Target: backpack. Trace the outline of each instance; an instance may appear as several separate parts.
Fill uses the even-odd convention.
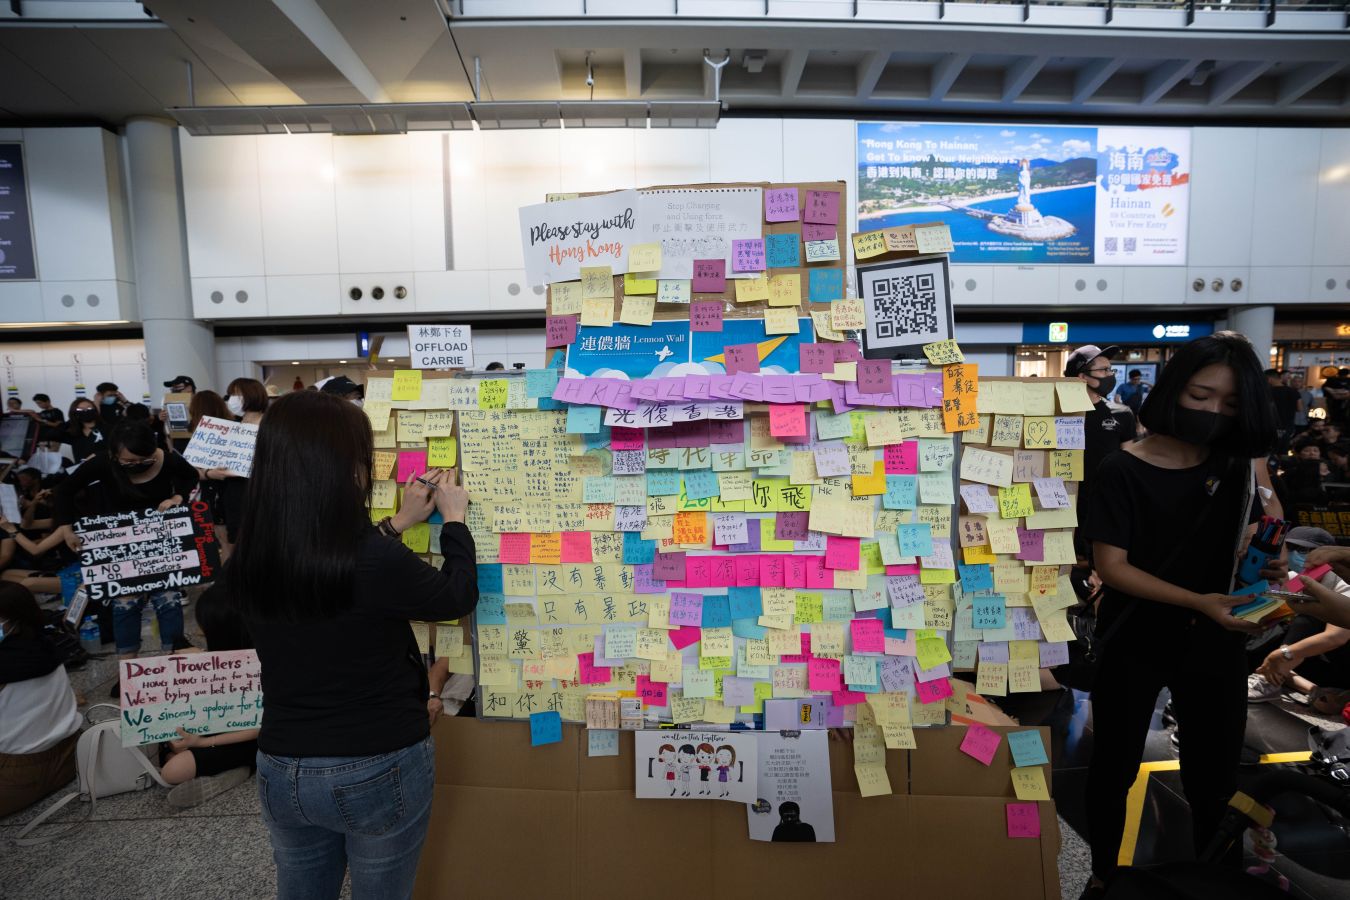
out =
[[[118,712],[118,717],[93,724],[81,734],[77,746],[77,790],[59,800],[26,825],[14,841],[20,845],[32,845],[73,833],[93,815],[97,799],[127,792],[144,790],[156,785],[170,787],[139,747],[122,747],[120,732],[120,709],[112,704],[95,704],[86,713],[86,720],[95,709],[111,709]],[[87,800],[89,805],[82,819],[64,831],[40,837],[26,837],[29,833],[77,797]]]
[[[69,670],[79,669],[85,665],[90,656],[80,643],[77,630],[64,620],[64,613],[60,610],[42,610],[43,633],[54,647],[61,662]]]

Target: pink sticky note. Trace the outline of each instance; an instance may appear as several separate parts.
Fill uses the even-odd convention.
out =
[[[869,394],[888,393],[890,389],[891,364],[889,360],[862,360],[857,363],[857,386],[860,393]]]
[[[763,272],[766,268],[764,239],[732,239],[732,270],[739,273],[758,272]]]
[[[842,689],[841,668],[841,662],[837,659],[812,657],[808,662],[808,689],[814,691],[837,691]]]
[[[713,561],[710,557],[702,556],[686,557],[686,568],[685,587],[699,588],[712,586],[712,577]],[[698,597],[701,604],[701,595],[694,595]]]
[[[804,223],[802,227],[802,241],[825,241],[838,239],[838,228],[837,224]]]
[[[725,367],[728,374],[747,373],[759,373],[759,363],[758,348],[755,343],[732,345],[724,347],[724,353]]]
[[[643,702],[644,706],[653,707],[662,707],[667,705],[667,684],[662,682],[652,682],[648,676],[639,674],[636,678],[635,690],[637,695]]]
[[[774,222],[797,221],[799,217],[797,188],[792,188],[769,189],[764,191],[765,217],[766,222]]]
[[[679,552],[659,553],[654,556],[652,574],[654,578],[662,580],[683,580],[686,576],[686,555],[684,551]]]
[[[853,619],[850,623],[853,653],[885,653],[884,627],[882,621],[878,619]]]
[[[615,451],[640,450],[644,449],[644,440],[645,430],[640,428],[631,428],[616,426],[611,429],[611,449]]]
[[[834,578],[833,571],[825,568],[823,556],[813,556],[807,558],[806,577],[806,587],[810,589],[832,589],[834,585]]]
[[[845,537],[830,535],[827,538],[824,564],[826,568],[844,570],[857,570],[860,565],[860,539],[856,537]]]
[[[400,484],[406,483],[409,478],[422,475],[427,472],[427,450],[406,450],[398,452],[397,463],[397,479]]]
[[[850,690],[838,690],[831,693],[831,701],[834,707],[840,707],[861,704],[867,700],[867,694],[862,692]]]
[[[669,632],[668,636],[673,647],[678,650],[682,650],[686,647],[701,640],[701,628],[696,626],[685,626]]]
[[[905,441],[899,444],[886,445],[884,449],[884,463],[885,473],[889,475],[912,474],[918,474],[918,441]]]
[[[799,587],[804,588],[806,584],[806,557],[786,555],[783,557],[784,571],[784,587]]]
[[[561,315],[559,316],[548,316],[546,322],[546,347],[562,347],[574,343],[576,337],[578,321],[576,315]]]
[[[976,723],[971,723],[960,746],[960,750],[987,766],[991,765],[1002,740],[1002,735]]]
[[[777,437],[803,437],[807,435],[806,408],[804,404],[774,404],[769,407],[770,434]]]
[[[690,313],[691,331],[698,332],[719,332],[723,330],[723,301],[693,301],[690,305]]]
[[[1039,838],[1041,834],[1040,815],[1037,802],[1008,802],[1006,806],[1007,834],[1009,838]]]
[[[917,682],[916,687],[916,693],[921,703],[926,704],[942,701],[953,694],[953,690],[946,676],[926,682]]]
[[[703,260],[695,259],[693,265],[692,292],[697,293],[722,293],[726,290],[725,260],[721,259]]]
[[[837,225],[839,213],[839,191],[827,191],[809,190],[806,194],[804,221],[811,223]]]
[[[590,532],[563,532],[561,536],[560,563],[588,563],[592,561],[592,544]]]
[[[703,595],[695,593],[673,592],[670,598],[669,624],[675,626],[701,625],[702,615]]]
[[[834,343],[835,358],[838,362],[858,362],[862,361],[861,351],[858,345],[848,341]]]
[[[530,557],[531,535],[527,533],[501,533],[499,541],[499,558],[501,563],[508,564],[530,564]]]
[[[799,345],[800,371],[804,373],[829,373],[834,371],[834,351],[828,344],[804,344]]]
[[[1318,581],[1331,570],[1330,564],[1324,564],[1307,570],[1301,573],[1302,576],[1314,581]],[[1286,591],[1297,593],[1307,593],[1306,588],[1299,575],[1296,575],[1288,581],[1285,586]]]
[[[578,676],[580,684],[608,684],[611,677],[611,668],[594,665],[595,654],[591,652],[578,654]]]

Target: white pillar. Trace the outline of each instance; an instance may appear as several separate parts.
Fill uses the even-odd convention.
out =
[[[1262,367],[1266,368],[1270,366],[1270,354],[1273,343],[1273,330],[1275,311],[1273,306],[1254,306],[1252,307],[1235,307],[1230,309],[1228,324],[1229,329],[1243,334],[1251,341]]]
[[[145,343],[149,385],[152,397],[157,397],[163,383],[180,375],[192,376],[199,388],[220,390],[216,383],[214,333],[210,325],[196,321],[193,314],[176,126],[172,121],[154,118],[133,118],[127,123],[125,144],[128,164],[128,190],[138,302]]]

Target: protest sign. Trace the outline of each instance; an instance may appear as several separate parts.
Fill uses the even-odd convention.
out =
[[[225,469],[230,475],[247,478],[250,474],[259,425],[204,416],[200,421],[183,455],[185,460],[198,469]]]
[[[161,512],[152,509],[81,518],[73,527],[82,542],[80,553],[81,578],[91,601],[206,583],[214,579],[219,563],[219,550],[208,505],[197,500],[189,506],[175,507]]]
[[[255,650],[177,654],[120,661],[121,733],[123,747],[178,739],[177,728],[195,734],[216,734],[260,727],[263,702],[260,684],[260,664]]]

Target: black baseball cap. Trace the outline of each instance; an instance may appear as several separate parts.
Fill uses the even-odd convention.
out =
[[[325,380],[319,387],[322,392],[336,395],[342,397],[355,392],[364,395],[364,389],[345,375],[340,375]]]
[[[1102,348],[1095,345],[1084,345],[1073,351],[1066,359],[1064,372],[1065,376],[1072,377],[1077,376],[1096,358],[1102,356],[1112,359],[1120,352],[1120,347],[1112,345]]]
[[[189,376],[185,375],[181,375],[163,383],[165,388],[172,388],[176,385],[185,384],[189,386],[195,391],[195,381]]]

